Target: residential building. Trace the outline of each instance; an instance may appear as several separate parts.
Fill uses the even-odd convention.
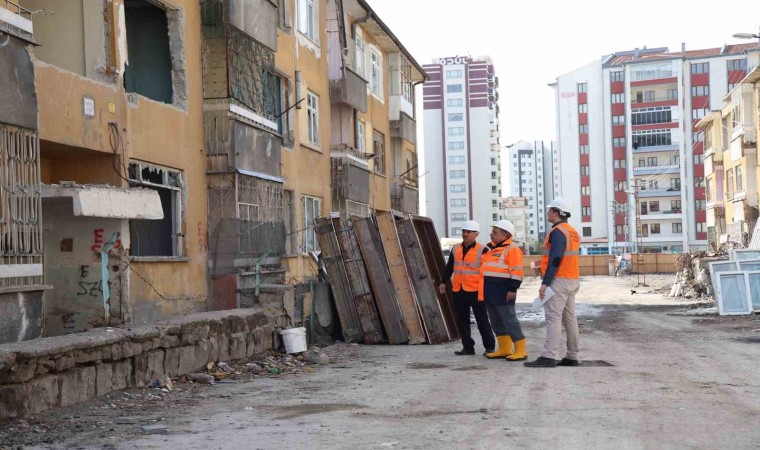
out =
[[[502,188],[501,155],[499,133],[498,78],[495,74],[494,65],[489,57],[476,58],[455,56],[439,59],[424,67],[429,77],[423,88],[425,158],[426,214],[432,219],[439,235],[453,237],[461,234],[461,227],[466,220],[475,220],[485,228],[504,216],[501,208]]]
[[[758,103],[757,83],[760,78],[760,69],[755,68],[739,83],[733,88],[725,98],[725,106],[720,110],[711,111],[696,125],[704,134],[705,157],[706,199],[708,241],[712,249],[717,249],[719,245],[727,241],[739,242],[746,245],[758,217],[757,128],[756,110]]]
[[[639,49],[612,54],[558,77],[551,85],[555,90],[557,107],[557,133],[561,158],[561,193],[576,205],[571,222],[582,231],[582,248],[590,248],[606,239],[605,252],[620,253],[632,248],[642,252],[677,252],[707,247],[707,219],[704,176],[703,133],[694,127],[711,110],[722,107],[722,98],[747,74],[747,69],[757,65],[760,53],[757,43],[691,51],[669,52],[667,48]]]
[[[3,318],[0,322],[0,343],[12,342],[40,337],[43,331],[43,298],[46,287],[43,282],[41,210],[40,198],[41,194],[39,146],[38,108],[34,85],[35,73],[32,52],[28,47],[35,44],[31,11],[14,4],[0,3],[0,99],[0,237],[0,308]]]
[[[527,252],[531,247],[535,247],[536,241],[530,233],[528,217],[528,200],[524,197],[507,197],[502,200],[503,218],[512,222],[515,226],[516,234],[513,240],[521,246]]]
[[[510,185],[509,191],[511,196],[524,198],[526,202],[526,213],[529,235],[529,245],[536,251],[536,245],[542,243],[546,232],[552,226],[547,222],[546,213],[546,207],[555,197],[559,196],[560,181],[559,164],[559,155],[556,142],[533,141],[533,142],[520,141],[507,147],[509,158],[508,162]]]
[[[30,66],[25,61],[20,86],[26,100],[36,98],[35,120],[39,145],[39,172],[41,211],[28,226],[31,231],[43,223],[42,243],[33,239],[33,260],[43,248],[41,283],[51,287],[44,295],[44,335],[59,335],[107,325],[151,322],[163,316],[207,310],[207,249],[205,164],[199,3],[191,0],[166,0],[159,2],[136,0],[50,2],[41,0],[17,0],[20,11],[39,11],[31,16],[33,78],[28,79]],[[15,56],[25,60],[23,47],[14,48]],[[34,100],[23,107],[24,115],[34,108]],[[0,111],[10,106],[3,101]],[[35,147],[34,138],[25,142]],[[33,174],[31,159],[28,174]],[[22,127],[35,129],[31,123]]]

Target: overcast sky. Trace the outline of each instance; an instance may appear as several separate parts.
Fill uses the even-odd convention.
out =
[[[554,91],[546,85],[558,76],[588,63],[606,54],[638,47],[668,47],[672,51],[679,51],[682,41],[688,50],[719,47],[726,43],[748,42],[731,38],[735,32],[757,32],[760,26],[760,0],[641,0],[628,4],[605,0],[545,1],[472,0],[368,0],[371,6],[421,64],[429,63],[434,57],[464,55],[489,55],[493,58],[497,75],[500,79],[501,143],[508,144],[521,140],[555,140]]]

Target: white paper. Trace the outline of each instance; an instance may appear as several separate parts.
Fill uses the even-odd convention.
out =
[[[543,305],[553,296],[554,292],[550,287],[549,288],[548,286],[544,292],[544,296],[542,300],[539,296],[533,301],[532,306],[533,310],[537,311],[540,310]]]

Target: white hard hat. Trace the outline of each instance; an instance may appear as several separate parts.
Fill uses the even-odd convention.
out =
[[[515,237],[516,231],[516,229],[513,223],[507,220],[500,220],[496,222],[491,226],[494,227],[499,228],[508,232],[513,237]]]
[[[480,232],[480,228],[479,224],[475,221],[473,220],[469,220],[462,226],[462,230],[474,231],[475,232]]]
[[[558,209],[562,212],[570,213],[572,208],[572,205],[570,200],[564,197],[558,197],[553,200],[547,205],[547,209],[554,208]]]

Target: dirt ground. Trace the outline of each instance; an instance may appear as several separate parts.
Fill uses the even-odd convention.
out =
[[[0,442],[8,448],[222,449],[277,448],[494,448],[632,448],[757,448],[760,441],[760,316],[687,315],[705,302],[666,298],[656,290],[670,286],[673,276],[647,276],[648,287],[637,287],[636,276],[625,278],[593,277],[583,279],[578,299],[582,366],[577,368],[529,369],[518,363],[487,360],[480,356],[454,356],[459,342],[433,346],[372,346],[337,344],[325,349],[331,358],[330,364],[284,374],[242,375],[236,381],[215,386],[182,384],[172,392],[161,394],[160,389],[133,389],[79,405],[0,425]],[[538,288],[538,280],[529,279],[519,293],[519,308],[531,358],[538,356],[545,336],[541,315],[528,310]],[[145,435],[140,425],[164,424],[169,434]],[[114,424],[115,418],[133,416],[137,424]]]

